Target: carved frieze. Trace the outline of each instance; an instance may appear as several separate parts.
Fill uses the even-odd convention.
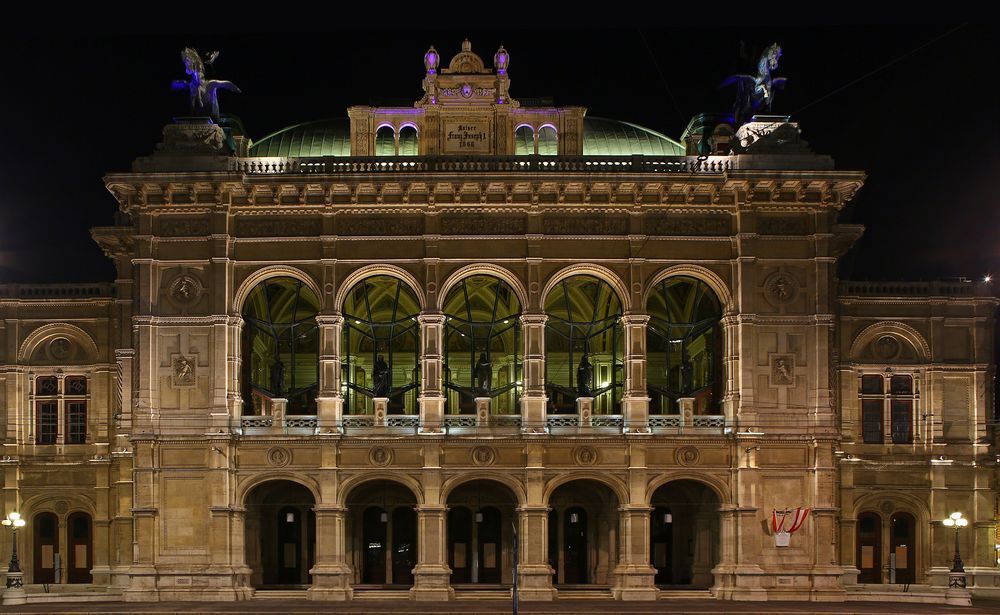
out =
[[[206,219],[181,219],[167,218],[160,221],[159,226],[159,234],[162,236],[187,237],[204,236],[210,234],[209,221]]]
[[[623,217],[590,217],[546,215],[543,221],[543,233],[554,235],[623,235],[628,233],[628,219]]]
[[[445,215],[441,217],[440,227],[442,235],[522,235],[527,232],[526,221],[523,217],[512,218],[512,217]]]
[[[347,236],[380,236],[403,235],[420,235],[424,233],[424,219],[420,217],[364,216],[362,217],[343,217],[337,219],[337,234]]]
[[[802,216],[785,216],[763,215],[758,218],[758,232],[762,235],[802,235],[808,233],[808,221],[806,217]]]
[[[286,237],[319,235],[322,229],[321,220],[317,218],[295,219],[270,219],[245,218],[236,220],[236,235],[250,237]]]
[[[683,235],[706,236],[729,235],[731,231],[731,217],[726,215],[700,216],[674,215],[649,216],[645,221],[645,234],[650,235],[683,236]]]

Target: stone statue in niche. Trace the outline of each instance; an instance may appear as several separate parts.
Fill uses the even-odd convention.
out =
[[[276,359],[271,368],[270,381],[271,392],[274,396],[279,398],[283,395],[285,386],[285,369],[281,360],[276,358]]]
[[[772,361],[771,372],[771,386],[785,386],[794,385],[794,357],[790,355],[780,355],[774,357]]]
[[[476,387],[476,394],[488,395],[491,389],[492,371],[492,366],[485,352],[482,352],[475,367]]]
[[[194,386],[196,381],[195,370],[195,362],[194,358],[182,356],[179,356],[174,359],[173,366],[173,382],[174,386],[182,386],[180,387]]]
[[[379,354],[376,359],[373,371],[373,389],[374,397],[383,398],[388,397],[390,390],[389,368],[385,360],[383,355]]]
[[[577,390],[580,397],[593,397],[593,393],[592,389],[593,383],[593,367],[589,360],[589,354],[585,351],[577,368]]]
[[[230,81],[210,79],[206,79],[205,68],[213,63],[219,57],[219,52],[215,51],[209,54],[204,60],[194,48],[186,47],[182,52],[182,58],[189,80],[176,80],[172,82],[172,90],[188,90],[189,94],[190,114],[197,116],[208,116],[214,119],[219,119],[220,113],[217,98],[217,90],[222,89],[240,93],[240,89]]]

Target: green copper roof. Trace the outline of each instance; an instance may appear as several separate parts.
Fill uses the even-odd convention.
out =
[[[289,157],[350,156],[350,142],[349,121],[344,118],[321,120],[299,124],[275,132],[253,143],[250,149],[250,157]],[[627,156],[638,154],[653,156],[665,156],[684,155],[684,147],[678,142],[650,129],[626,122],[598,117],[587,117],[584,121],[584,156]]]

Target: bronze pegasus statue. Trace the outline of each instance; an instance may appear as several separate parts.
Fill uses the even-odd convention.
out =
[[[774,98],[775,91],[783,88],[786,82],[786,78],[774,78],[773,73],[777,68],[781,53],[781,47],[776,42],[765,49],[758,61],[758,72],[756,76],[739,74],[728,77],[721,86],[737,85],[737,99],[733,107],[734,124],[737,128],[745,123],[756,113],[763,109],[770,113]]]
[[[214,119],[218,119],[220,114],[217,96],[218,89],[229,90],[238,93],[242,91],[232,82],[224,80],[206,79],[205,74],[205,67],[212,64],[219,57],[219,51],[208,54],[204,61],[195,49],[187,47],[181,53],[185,67],[185,71],[190,78],[189,80],[175,80],[172,84],[172,90],[188,90],[190,101],[190,111],[192,115],[210,116]]]

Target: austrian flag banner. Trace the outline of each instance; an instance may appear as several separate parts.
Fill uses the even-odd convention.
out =
[[[791,535],[802,527],[811,510],[810,508],[797,507],[793,512],[791,509],[777,510],[772,511],[771,527],[773,536],[775,537],[775,543],[777,547],[788,547]]]

